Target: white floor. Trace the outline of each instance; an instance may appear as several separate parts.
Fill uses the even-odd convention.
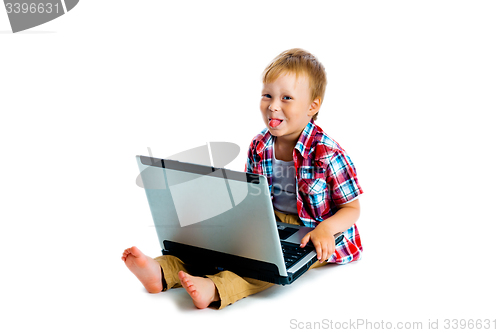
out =
[[[498,1],[367,1],[345,2],[313,1],[314,5],[284,1],[221,2],[111,1],[82,1],[67,15],[24,33],[11,34],[7,16],[0,7],[0,82],[2,201],[0,212],[0,301],[2,305],[0,332],[132,332],[203,331],[281,332],[315,328],[334,331],[365,331],[400,330],[473,332],[498,325],[498,240],[500,220],[497,207],[499,186],[498,129],[500,60]],[[361,262],[313,270],[288,287],[274,287],[221,310],[196,310],[183,289],[150,296],[120,260],[122,250],[134,244],[152,257],[161,254],[143,190],[134,184],[138,173],[134,158],[138,154],[164,157],[214,141],[230,141],[242,147],[239,155],[227,168],[243,170],[248,143],[264,127],[259,110],[260,74],[273,57],[291,47],[301,47],[317,55],[327,69],[329,84],[317,123],[346,149],[355,163],[364,192],[359,227],[365,251]]]

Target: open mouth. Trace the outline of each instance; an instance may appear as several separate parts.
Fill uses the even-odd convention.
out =
[[[282,119],[270,118],[269,121],[269,126],[273,128],[275,128],[280,125],[283,121]]]

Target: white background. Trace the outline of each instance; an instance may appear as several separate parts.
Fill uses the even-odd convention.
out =
[[[173,1],[83,0],[69,13],[53,21],[22,33],[12,34],[6,12],[0,9],[1,215],[1,330],[7,332],[47,331],[54,332],[166,332],[174,329],[216,331],[289,331],[292,322],[368,320],[374,323],[422,322],[425,329],[431,319],[443,328],[445,319],[495,319],[499,329],[498,247],[499,219],[497,207],[499,196],[498,121],[500,82],[500,4],[493,1]],[[297,46],[314,53],[327,69],[329,85],[317,123],[347,151],[356,165],[363,190],[362,215],[358,223],[365,251],[361,262],[343,266],[332,266],[309,272],[290,287],[275,287],[220,310],[195,310],[186,292],[181,289],[155,295],[148,294],[120,260],[123,249],[135,245],[151,256],[161,254],[144,192],[134,184],[138,171],[134,155],[152,153],[160,158],[213,141],[231,141],[241,146],[240,156],[227,167],[238,170],[244,168],[246,150],[253,136],[265,127],[258,111],[262,70],[280,51]]]

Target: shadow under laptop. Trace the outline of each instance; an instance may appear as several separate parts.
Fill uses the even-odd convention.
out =
[[[161,298],[160,302],[167,302],[171,304],[175,309],[181,312],[196,312],[200,310],[195,307],[191,298],[184,288],[180,287],[181,288],[172,288],[167,291],[156,294],[151,294],[144,290],[144,294],[145,293],[156,299]],[[212,307],[209,307],[209,309],[216,309]]]
[[[310,285],[314,285],[323,281],[325,283],[331,283],[331,280],[334,269],[335,270],[341,269],[341,266],[333,264],[330,264],[312,269],[310,269],[305,273],[298,279],[291,284],[286,286],[278,285],[273,286],[259,293],[249,296],[253,298],[268,299],[277,298],[289,293],[293,293],[295,289],[296,290],[301,289]]]
[[[234,305],[237,304],[236,308],[247,308],[244,304],[249,300],[255,300],[258,302],[262,302],[266,300],[277,299],[286,295],[307,287],[308,285],[312,285],[323,282],[326,283],[331,282],[331,278],[334,270],[340,269],[341,267],[332,264],[312,269],[307,272],[299,279],[290,285],[285,286],[279,285],[275,285],[263,291],[238,301],[236,303],[228,306],[227,308],[234,308]],[[170,302],[181,312],[196,312],[201,311],[195,307],[191,298],[184,288],[171,288],[168,291],[157,294],[149,294],[145,289],[144,292],[154,297],[159,297],[163,299],[161,301]],[[217,310],[214,306],[211,306],[206,309]]]

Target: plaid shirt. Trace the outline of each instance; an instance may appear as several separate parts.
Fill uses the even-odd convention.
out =
[[[333,140],[327,136],[319,126],[311,119],[301,134],[295,146],[293,157],[296,173],[297,213],[305,226],[314,228],[322,221],[334,215],[341,205],[357,199],[363,192],[358,183],[355,167],[343,149]],[[269,131],[265,129],[253,139],[248,152],[248,157],[246,165],[246,172],[264,175],[268,181],[270,193],[272,193],[272,165],[273,149],[275,137],[271,135]],[[327,262],[342,264],[358,260],[362,250],[362,246],[357,228],[355,224],[343,233],[344,238],[337,246],[334,254]]]

